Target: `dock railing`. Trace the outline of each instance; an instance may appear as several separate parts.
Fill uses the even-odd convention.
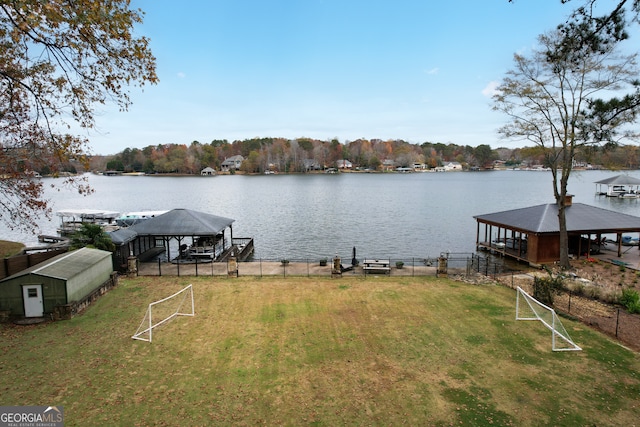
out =
[[[292,258],[283,257],[278,259],[260,258],[251,257],[243,261],[239,258],[232,271],[239,276],[325,276],[329,277],[338,275],[347,276],[374,276],[379,275],[402,276],[437,276],[442,273],[442,259],[447,260],[444,264],[445,274],[465,275],[488,272],[492,274],[505,273],[505,267],[500,260],[494,261],[484,261],[485,256],[478,256],[472,253],[444,253],[438,256],[414,257],[363,256],[356,265],[351,265],[351,260],[343,260],[341,264],[344,268],[338,272],[334,269],[332,259],[319,257],[315,258]],[[181,263],[177,264],[157,260],[150,262],[138,263],[137,274],[144,276],[226,276],[230,273],[228,261],[220,262],[196,262],[188,264]],[[378,271],[365,269],[363,263],[364,259],[383,259],[388,262],[388,269]]]

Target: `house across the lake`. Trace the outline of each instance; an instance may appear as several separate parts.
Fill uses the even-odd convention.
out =
[[[349,160],[343,159],[341,159],[336,161],[336,167],[339,169],[349,169],[349,170],[353,168],[353,164]]]
[[[240,169],[243,161],[244,161],[244,157],[241,155],[234,155],[224,160],[221,165],[221,172],[228,172],[235,171]]]
[[[443,166],[444,171],[461,171],[463,170],[462,166],[459,162],[453,161],[451,162],[446,162]]]

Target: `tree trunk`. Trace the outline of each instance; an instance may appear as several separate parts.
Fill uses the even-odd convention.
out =
[[[569,259],[568,246],[568,236],[566,224],[566,208],[563,196],[558,204],[559,233],[559,255],[560,257],[559,262],[561,269],[568,269],[571,267]]]
[[[556,201],[558,205],[559,235],[559,257],[560,255],[559,264],[562,269],[570,269],[571,267],[569,256],[569,248],[568,235],[566,223],[567,193],[567,186],[572,167],[573,156],[574,154],[573,146],[569,146],[564,148],[562,155],[560,186],[559,190],[556,194]]]

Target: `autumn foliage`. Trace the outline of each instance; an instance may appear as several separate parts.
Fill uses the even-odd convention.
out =
[[[97,105],[113,103],[125,111],[130,103],[128,92],[131,87],[156,82],[155,61],[145,37],[133,37],[133,26],[142,22],[142,11],[129,9],[129,1],[59,0],[1,0],[0,5],[0,185],[4,197],[0,201],[0,219],[11,228],[32,229],[35,225],[33,217],[41,214],[50,215],[48,201],[42,197],[42,183],[33,179],[34,171],[46,171],[55,176],[72,168],[71,163],[87,164],[88,145],[86,137],[74,135],[71,129],[86,129],[94,127],[94,112]],[[71,186],[84,194],[91,191],[81,179],[69,174],[58,186]]]

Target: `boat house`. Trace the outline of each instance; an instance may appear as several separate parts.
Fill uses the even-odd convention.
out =
[[[232,254],[239,260],[244,260],[252,254],[254,249],[252,238],[234,238],[232,225],[235,220],[223,217],[186,209],[174,209],[165,213],[146,220],[127,228],[110,233],[111,238],[117,248],[114,257],[117,270],[122,271],[128,269],[128,258],[136,257],[143,262],[164,253],[167,261],[180,262],[199,262],[226,261]]]
[[[535,265],[556,262],[560,257],[560,250],[558,208],[556,204],[544,204],[525,208],[474,216],[477,222],[476,248],[493,252]],[[577,257],[597,253],[607,241],[607,235],[611,244],[617,245],[617,257],[622,256],[623,233],[640,233],[640,217],[620,213],[579,203],[571,203],[566,208],[566,222],[569,241],[569,253]]]
[[[67,318],[80,311],[98,297],[115,285],[116,277],[113,273],[111,252],[88,248],[84,248],[61,254],[6,278],[0,281],[0,311],[9,312],[11,317],[41,317],[49,315],[59,318]]]
[[[596,194],[601,195],[606,195],[607,197],[636,198],[640,197],[640,179],[633,177],[621,174],[595,182],[597,187]]]
[[[83,223],[97,224],[107,231],[117,228],[116,223],[116,219],[120,216],[119,212],[113,211],[90,209],[79,209],[67,210],[61,210],[56,213],[61,219],[61,224],[57,232],[62,236],[69,237],[79,231]]]
[[[215,176],[216,174],[216,170],[211,167],[206,167],[200,171],[201,176]]]

